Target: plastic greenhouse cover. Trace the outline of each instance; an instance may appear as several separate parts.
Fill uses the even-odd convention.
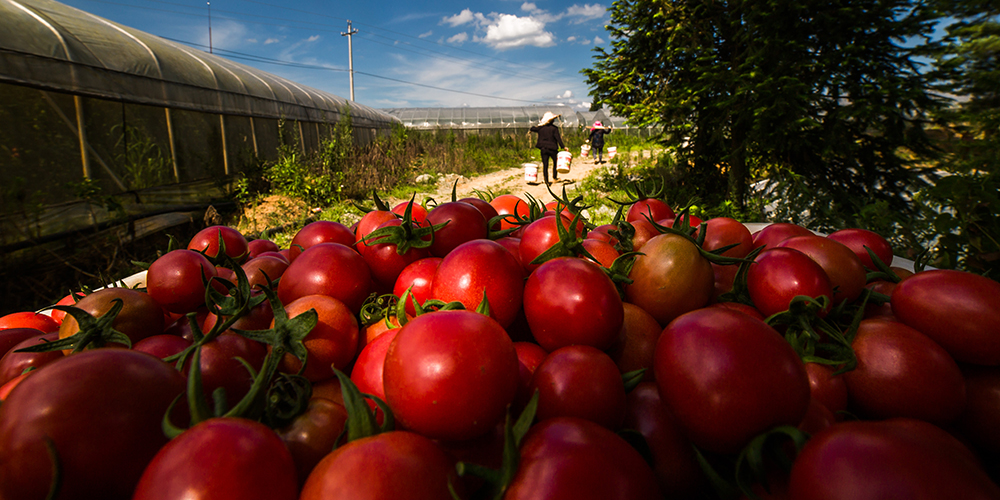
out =
[[[564,106],[533,106],[529,107],[468,107],[446,108],[389,108],[381,110],[399,118],[405,126],[418,129],[450,128],[471,129],[526,128],[536,124],[543,114],[548,111],[561,115],[559,126],[564,127],[588,127],[596,120],[612,123],[617,127],[626,127],[624,118],[612,117],[603,111],[591,112],[578,112]]]
[[[324,122],[337,121],[348,106],[355,126],[382,127],[397,120],[387,114],[332,94],[309,88],[278,76],[133,29],[51,0],[0,0],[0,81],[57,91],[128,102],[213,113]]]

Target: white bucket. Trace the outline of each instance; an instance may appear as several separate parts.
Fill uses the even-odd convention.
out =
[[[557,154],[557,163],[556,165],[558,173],[568,173],[570,170],[570,165],[572,158],[571,153],[566,151],[562,151]]]
[[[588,157],[591,146],[587,144],[583,144],[582,146],[581,144],[581,157],[585,158]]]
[[[524,163],[523,166],[525,170],[525,182],[537,182],[537,178],[538,168],[536,164],[532,163]]]
[[[616,156],[617,150],[617,148],[613,146],[607,148],[608,158],[608,159],[612,159]]]

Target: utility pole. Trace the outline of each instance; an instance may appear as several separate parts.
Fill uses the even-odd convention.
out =
[[[355,101],[354,86],[353,56],[352,41],[352,35],[358,33],[358,29],[352,29],[352,25],[350,20],[348,20],[348,31],[340,34],[348,37],[349,57],[349,71],[350,93],[350,100]]]
[[[212,40],[211,18],[211,14],[210,1],[207,1],[208,11],[208,27],[209,41],[210,53],[213,53]]]

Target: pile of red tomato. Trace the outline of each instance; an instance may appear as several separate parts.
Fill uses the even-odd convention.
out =
[[[248,240],[232,227],[212,226],[150,263],[142,288],[114,287],[72,294],[43,314],[27,312],[0,317],[0,499],[420,499],[481,498],[526,499],[785,498],[790,499],[999,498],[1000,418],[1000,283],[962,271],[892,268],[893,251],[884,237],[858,228],[821,236],[794,224],[774,223],[754,233],[735,219],[698,220],[656,198],[635,199],[616,224],[592,227],[575,206],[534,204],[511,194],[486,201],[473,197],[426,207],[411,203],[370,211],[352,228],[331,220],[309,223],[284,250],[267,239]]]

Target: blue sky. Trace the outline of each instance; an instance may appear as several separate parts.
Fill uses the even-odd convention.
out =
[[[584,110],[589,108],[588,88],[580,71],[593,65],[594,45],[607,46],[608,3],[581,3],[539,0],[468,0],[464,2],[352,1],[211,0],[211,6],[204,0],[62,0],[65,4],[146,32],[190,45],[237,61],[346,98],[350,97],[348,49],[348,19],[357,33],[352,36],[355,101],[375,108],[406,107],[517,106],[561,104]]]

